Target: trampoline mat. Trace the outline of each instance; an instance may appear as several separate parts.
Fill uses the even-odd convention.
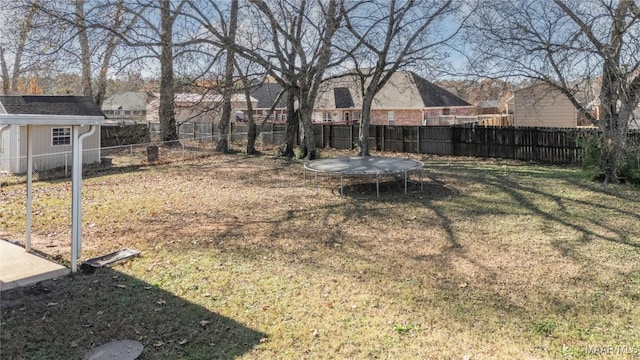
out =
[[[307,170],[325,173],[331,173],[349,175],[371,175],[394,174],[417,170],[421,169],[424,165],[422,162],[416,160],[386,157],[343,157],[317,160],[308,162],[304,166]]]

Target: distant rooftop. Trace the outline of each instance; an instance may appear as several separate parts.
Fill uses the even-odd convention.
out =
[[[276,99],[278,94],[282,91],[282,86],[277,83],[264,83],[250,93],[251,97],[257,99],[258,103],[256,108],[268,109],[272,106]],[[285,108],[286,106],[287,95],[286,91],[280,98],[275,108]]]

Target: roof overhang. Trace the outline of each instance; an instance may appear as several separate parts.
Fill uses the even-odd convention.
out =
[[[28,114],[0,114],[0,125],[33,125],[56,126],[74,126],[97,125],[102,125],[106,119],[102,116],[70,115],[50,115]]]

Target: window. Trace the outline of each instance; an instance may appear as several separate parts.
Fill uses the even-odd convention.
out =
[[[350,119],[350,113],[348,112],[344,112],[343,117],[344,122],[349,123]]]
[[[324,112],[323,115],[323,121],[326,122],[330,122],[332,121],[332,117],[330,112]]]
[[[64,127],[62,128],[52,128],[52,146],[69,145],[71,144],[71,128],[69,127]]]
[[[393,126],[395,123],[395,112],[393,111],[388,111],[388,125]]]
[[[354,123],[358,123],[360,120],[360,112],[354,111],[352,114],[352,119]]]

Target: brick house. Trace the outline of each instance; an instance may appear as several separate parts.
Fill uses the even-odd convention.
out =
[[[393,74],[389,81],[376,95],[372,104],[370,119],[371,125],[405,125],[416,126],[429,125],[441,122],[433,120],[443,116],[468,116],[473,114],[475,107],[459,97],[410,71],[400,71]],[[329,122],[338,123],[356,123],[360,121],[361,114],[362,98],[357,77],[353,76],[346,76],[325,82],[321,87],[314,110],[313,121],[317,123]]]

